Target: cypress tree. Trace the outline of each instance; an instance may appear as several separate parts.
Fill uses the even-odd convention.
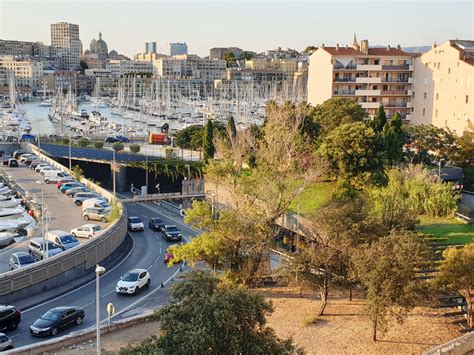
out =
[[[213,158],[215,153],[215,149],[213,140],[214,138],[214,129],[212,120],[208,120],[206,124],[204,129],[203,144],[203,156],[205,161],[207,162],[208,160]]]
[[[227,124],[227,130],[229,135],[231,139],[235,138],[237,132],[236,129],[235,122],[233,118],[233,116],[231,116],[228,121]]]
[[[380,106],[377,110],[374,118],[372,121],[372,127],[376,133],[381,133],[383,129],[387,122],[387,119],[386,114],[382,105],[380,105]]]
[[[402,128],[402,121],[400,116],[398,112],[397,112],[390,121],[386,123],[383,129],[382,136],[384,143],[385,148],[386,156],[390,163],[391,164],[402,161],[403,155],[404,135]]]

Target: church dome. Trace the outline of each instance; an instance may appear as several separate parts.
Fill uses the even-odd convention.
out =
[[[102,39],[102,35],[103,34],[99,33],[99,39],[96,41],[95,46],[95,51],[97,55],[98,53],[99,59],[106,59],[108,55],[108,48],[107,43],[103,40]]]

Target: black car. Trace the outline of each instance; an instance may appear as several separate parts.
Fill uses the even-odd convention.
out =
[[[17,150],[12,153],[12,157],[16,159],[19,159],[22,154],[26,154],[27,152],[23,150]]]
[[[34,336],[55,336],[60,331],[70,326],[76,325],[80,325],[85,317],[85,313],[83,309],[78,307],[57,307],[52,309],[51,309],[44,314],[30,326],[30,333]]]
[[[163,228],[162,234],[163,240],[164,238],[167,242],[176,241],[181,241],[182,239],[182,235],[180,230],[174,225],[165,225]]]
[[[162,231],[165,225],[165,224],[161,219],[157,218],[150,218],[149,223],[149,227],[151,230],[158,231]]]
[[[21,321],[21,315],[20,311],[13,306],[9,305],[0,305],[0,329],[4,329],[15,330],[18,326],[18,325]]]
[[[105,139],[105,143],[111,143],[122,142],[121,140],[116,137],[110,137],[112,136],[108,137]]]

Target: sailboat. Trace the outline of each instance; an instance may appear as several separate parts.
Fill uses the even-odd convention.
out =
[[[43,100],[39,104],[40,107],[51,107],[52,105],[52,101],[51,99],[47,97],[46,92],[46,83],[47,82],[43,81]]]

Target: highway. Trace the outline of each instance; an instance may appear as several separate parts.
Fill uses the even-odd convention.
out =
[[[139,306],[140,302],[150,294],[161,291],[161,284],[180,273],[179,266],[167,267],[164,263],[163,258],[167,248],[171,244],[163,240],[160,233],[148,230],[148,222],[150,217],[159,217],[168,224],[175,224],[181,229],[184,238],[188,239],[196,233],[184,224],[183,220],[177,213],[169,212],[153,202],[126,204],[128,216],[140,216],[145,222],[145,232],[131,232],[130,234],[133,239],[133,246],[128,255],[113,268],[100,277],[101,311],[101,322],[107,319],[106,305],[110,302],[114,304],[117,315]],[[59,337],[69,332],[94,326],[95,322],[95,280],[51,300],[27,309],[22,310],[22,320],[17,330],[5,333],[15,341],[15,348],[38,342],[45,339],[32,337],[29,332],[29,327],[34,321],[51,308],[71,305],[83,307],[85,311],[85,320],[80,326],[70,328],[58,334]],[[122,275],[133,268],[144,268],[148,270],[151,276],[151,284],[149,288],[141,290],[137,295],[130,296],[126,295],[116,295],[115,290],[116,284]]]
[[[73,199],[66,196],[59,192],[55,184],[43,184],[44,194],[44,204],[49,212],[50,218],[50,222],[48,226],[48,230],[61,230],[68,231],[83,224],[88,223],[83,219],[81,207],[76,206],[73,202]],[[3,167],[2,171],[14,179],[17,185],[24,191],[29,191],[33,196],[33,200],[41,204],[42,200],[41,187],[36,181],[43,181],[43,177],[38,173],[34,172],[30,167],[22,164],[16,168]],[[28,238],[19,237],[17,242],[0,250],[0,274],[10,270],[8,264],[10,256],[13,252],[23,251],[27,251]],[[103,230],[108,225],[99,221],[94,221],[90,223],[94,223],[100,225]],[[41,228],[38,228],[37,234],[41,237]],[[79,241],[84,242],[87,240],[79,237]]]

